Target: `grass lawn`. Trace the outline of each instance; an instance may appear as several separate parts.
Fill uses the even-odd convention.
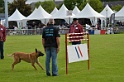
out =
[[[7,36],[7,41],[6,41],[4,46],[5,54],[5,58],[4,60],[0,60],[0,82],[124,82],[124,38],[124,34],[114,34],[110,35],[90,35],[90,70],[88,70],[87,65],[87,61],[83,61],[69,64],[68,71],[69,69],[69,73],[67,76],[65,73],[65,44],[64,35],[61,35],[61,47],[60,51],[58,55],[58,62],[59,72],[59,76],[55,77],[47,77],[44,70],[40,70],[42,69],[36,65],[36,66],[38,69],[38,71],[34,71],[36,70],[28,63],[22,61],[21,63],[16,65],[14,71],[11,70],[11,65],[13,61],[13,59],[12,58],[7,56],[7,54],[11,54],[14,52],[18,51],[25,52],[29,53],[34,52],[35,48],[44,52],[43,49],[41,42],[41,37],[40,35],[22,36]],[[45,68],[45,56],[41,57],[40,56],[39,60],[44,68]]]

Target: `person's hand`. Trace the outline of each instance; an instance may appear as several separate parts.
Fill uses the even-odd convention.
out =
[[[57,48],[57,53],[58,53],[60,48]]]

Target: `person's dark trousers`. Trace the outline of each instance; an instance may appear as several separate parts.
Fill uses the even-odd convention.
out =
[[[72,42],[72,46],[73,45],[81,44],[80,40],[79,42]]]
[[[4,54],[4,49],[3,48],[4,42],[2,41],[0,41],[0,55],[1,59],[4,59],[4,55],[3,52]]]

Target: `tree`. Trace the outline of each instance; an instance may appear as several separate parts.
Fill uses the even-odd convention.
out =
[[[81,11],[88,2],[92,8],[98,12],[99,12],[103,9],[103,5],[101,1],[99,0],[85,0],[84,3],[82,3],[79,7],[80,10],[81,8]]]
[[[117,6],[112,6],[112,10],[119,11],[122,7],[122,5],[115,5]]]
[[[4,13],[4,1],[2,0],[0,0],[0,13]]]
[[[99,0],[64,0],[64,3],[66,7],[70,10],[74,10],[73,9],[76,5],[81,11],[88,2],[93,8],[94,9],[99,12],[103,9],[103,6],[101,1]]]
[[[55,4],[54,1],[46,1],[42,2],[37,2],[35,5],[35,7],[39,7],[40,4],[43,8],[44,9],[49,13],[51,13],[54,8],[55,8]]]
[[[70,10],[74,10],[73,9],[76,5],[78,8],[81,4],[82,2],[83,4],[84,0],[64,0],[64,3],[66,7]]]
[[[25,0],[14,0],[13,2],[8,4],[9,6],[8,7],[9,15],[12,15],[15,10],[18,9],[22,15],[23,14],[25,16],[26,16],[30,15],[32,11],[31,10],[31,6],[27,4],[25,4]]]
[[[103,5],[101,1],[99,0],[90,0],[89,2],[90,4],[93,8],[95,10],[98,12],[101,12],[103,9]]]

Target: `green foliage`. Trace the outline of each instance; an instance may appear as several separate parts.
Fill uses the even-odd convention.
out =
[[[85,2],[80,5],[79,9],[82,10],[88,2],[92,8],[96,11],[99,12],[103,9],[103,5],[101,1],[99,0],[87,0],[89,1],[86,0]]]
[[[10,2],[8,7],[9,15],[12,15],[17,8],[20,12],[22,14],[25,16],[28,16],[31,12],[31,6],[27,4],[25,4],[25,0],[14,0],[11,4]]]
[[[3,7],[4,5],[4,1],[2,0],[0,0],[0,7]]]
[[[37,8],[43,3],[40,1],[36,3],[35,4],[35,8]]]
[[[38,8],[40,4],[48,13],[51,13],[55,7],[55,3],[52,1],[45,1],[43,2],[38,2],[35,4],[35,8],[36,6]]]
[[[117,4],[119,5],[113,6],[112,5],[112,10],[118,11],[124,6]]]
[[[81,10],[86,6],[87,2],[88,1],[85,1],[82,3],[81,4],[79,7],[80,11]]]
[[[98,12],[100,12],[103,8],[102,2],[99,0],[64,0],[64,3],[69,10],[74,10],[72,9],[76,6],[75,5],[77,5],[77,7],[81,10],[84,8],[87,3],[89,3],[93,8],[94,9]]]
[[[61,4],[56,6],[59,10],[63,4],[64,3]]]
[[[64,0],[64,3],[66,7],[70,10],[74,10],[73,9],[75,6],[75,4],[78,8],[84,0]]]
[[[90,2],[90,4],[93,8],[95,10],[98,12],[101,12],[103,8],[103,5],[101,1],[99,0],[90,0],[89,4]]]
[[[0,13],[4,13],[4,1],[2,0],[0,0]]]
[[[13,61],[13,58],[6,56],[14,52],[20,51],[28,53],[34,52],[35,47],[36,48],[44,52],[44,50],[41,43],[41,35],[33,35],[25,36],[27,35],[21,36],[7,36],[7,41],[6,41],[4,46],[5,52],[5,58],[4,60],[0,60],[0,81],[3,82],[123,82],[124,80],[124,69],[123,71],[124,66],[123,64],[124,56],[123,58],[124,53],[124,49],[123,51],[124,43],[123,45],[124,39],[124,34],[112,34],[110,35],[90,35],[90,70],[87,69],[87,61],[83,61],[74,63],[68,64],[68,69],[69,73],[67,76],[65,73],[65,42],[64,35],[61,35],[61,39],[60,37],[61,42],[60,47],[60,51],[58,54],[58,60],[59,76],[55,77],[47,77],[45,73],[45,70],[41,70],[36,64],[36,66],[38,69],[38,71],[35,71],[33,67],[32,67],[30,63],[23,62],[23,61],[15,66],[15,70],[13,72],[11,69],[11,65]],[[45,68],[45,56],[41,57],[40,56],[39,61],[40,61],[42,66]]]

